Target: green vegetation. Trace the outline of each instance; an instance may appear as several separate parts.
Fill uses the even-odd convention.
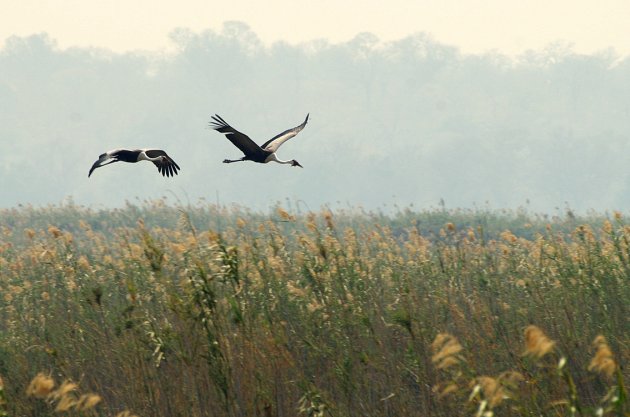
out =
[[[626,387],[630,372],[624,367],[630,356],[630,230],[621,213],[605,216],[547,218],[522,212],[402,210],[391,215],[356,210],[310,213],[278,207],[268,214],[215,206],[174,208],[159,201],[115,210],[95,210],[74,206],[40,208],[22,207],[0,212],[0,415],[30,416],[77,415],[138,416],[564,416],[630,416]]]

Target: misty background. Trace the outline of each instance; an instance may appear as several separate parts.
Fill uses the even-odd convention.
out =
[[[221,31],[194,32],[183,28],[170,33],[176,53],[136,52],[122,54],[95,48],[60,49],[47,34],[8,38],[0,52],[0,206],[11,207],[21,204],[57,204],[67,200],[95,207],[119,207],[127,201],[162,198],[193,203],[202,200],[262,209],[289,200],[314,210],[323,205],[361,206],[370,209],[413,204],[416,208],[435,207],[443,200],[448,207],[521,207],[548,212],[568,204],[574,211],[626,209],[630,206],[630,57],[619,57],[611,50],[591,55],[575,54],[567,44],[556,44],[512,58],[496,53],[468,56],[422,32],[393,42],[384,42],[366,32],[343,44],[317,40],[296,45],[278,42],[266,47],[244,22],[228,22]],[[222,134],[206,127],[215,112],[259,144],[310,117],[307,127],[277,151],[281,159],[297,159],[305,168],[247,162],[225,165],[223,159],[243,156]],[[87,172],[100,153],[118,147],[131,148],[164,148],[183,170],[175,178],[163,178],[151,163],[119,163],[96,170],[88,180]]]

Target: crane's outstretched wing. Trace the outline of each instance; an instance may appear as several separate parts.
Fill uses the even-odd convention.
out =
[[[148,149],[143,152],[149,157],[152,158],[156,158],[161,156],[165,157],[163,161],[152,161],[156,166],[161,174],[168,177],[172,176],[177,175],[180,168],[177,164],[165,151],[156,149]]]
[[[229,140],[247,156],[255,155],[263,151],[251,138],[233,128],[218,115],[214,115],[210,123],[210,127],[219,132],[224,133]]]
[[[306,125],[310,114],[307,114],[305,121],[300,125],[295,128],[289,129],[277,135],[262,145],[261,148],[267,151],[276,152],[279,147],[285,142],[291,138],[297,135]]]

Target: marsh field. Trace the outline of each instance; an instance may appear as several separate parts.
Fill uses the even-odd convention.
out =
[[[159,200],[100,210],[68,204],[38,208],[24,206],[0,211],[0,415],[13,416],[445,416],[629,416],[628,388],[630,349],[630,226],[623,213],[593,213],[583,218],[568,212],[551,218],[522,211],[397,209],[391,215],[354,209],[305,212],[289,205],[262,212],[207,204],[181,207]]]

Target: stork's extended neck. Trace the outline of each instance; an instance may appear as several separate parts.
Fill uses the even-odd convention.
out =
[[[282,164],[289,164],[292,166],[296,166],[303,167],[295,160],[282,160],[278,159],[274,152],[273,153],[269,155],[265,161],[265,163],[267,163],[273,161]]]
[[[292,164],[293,162],[293,160],[282,160],[278,159],[275,153],[271,153],[267,158],[265,162],[272,162],[270,161],[276,162],[282,164]]]

